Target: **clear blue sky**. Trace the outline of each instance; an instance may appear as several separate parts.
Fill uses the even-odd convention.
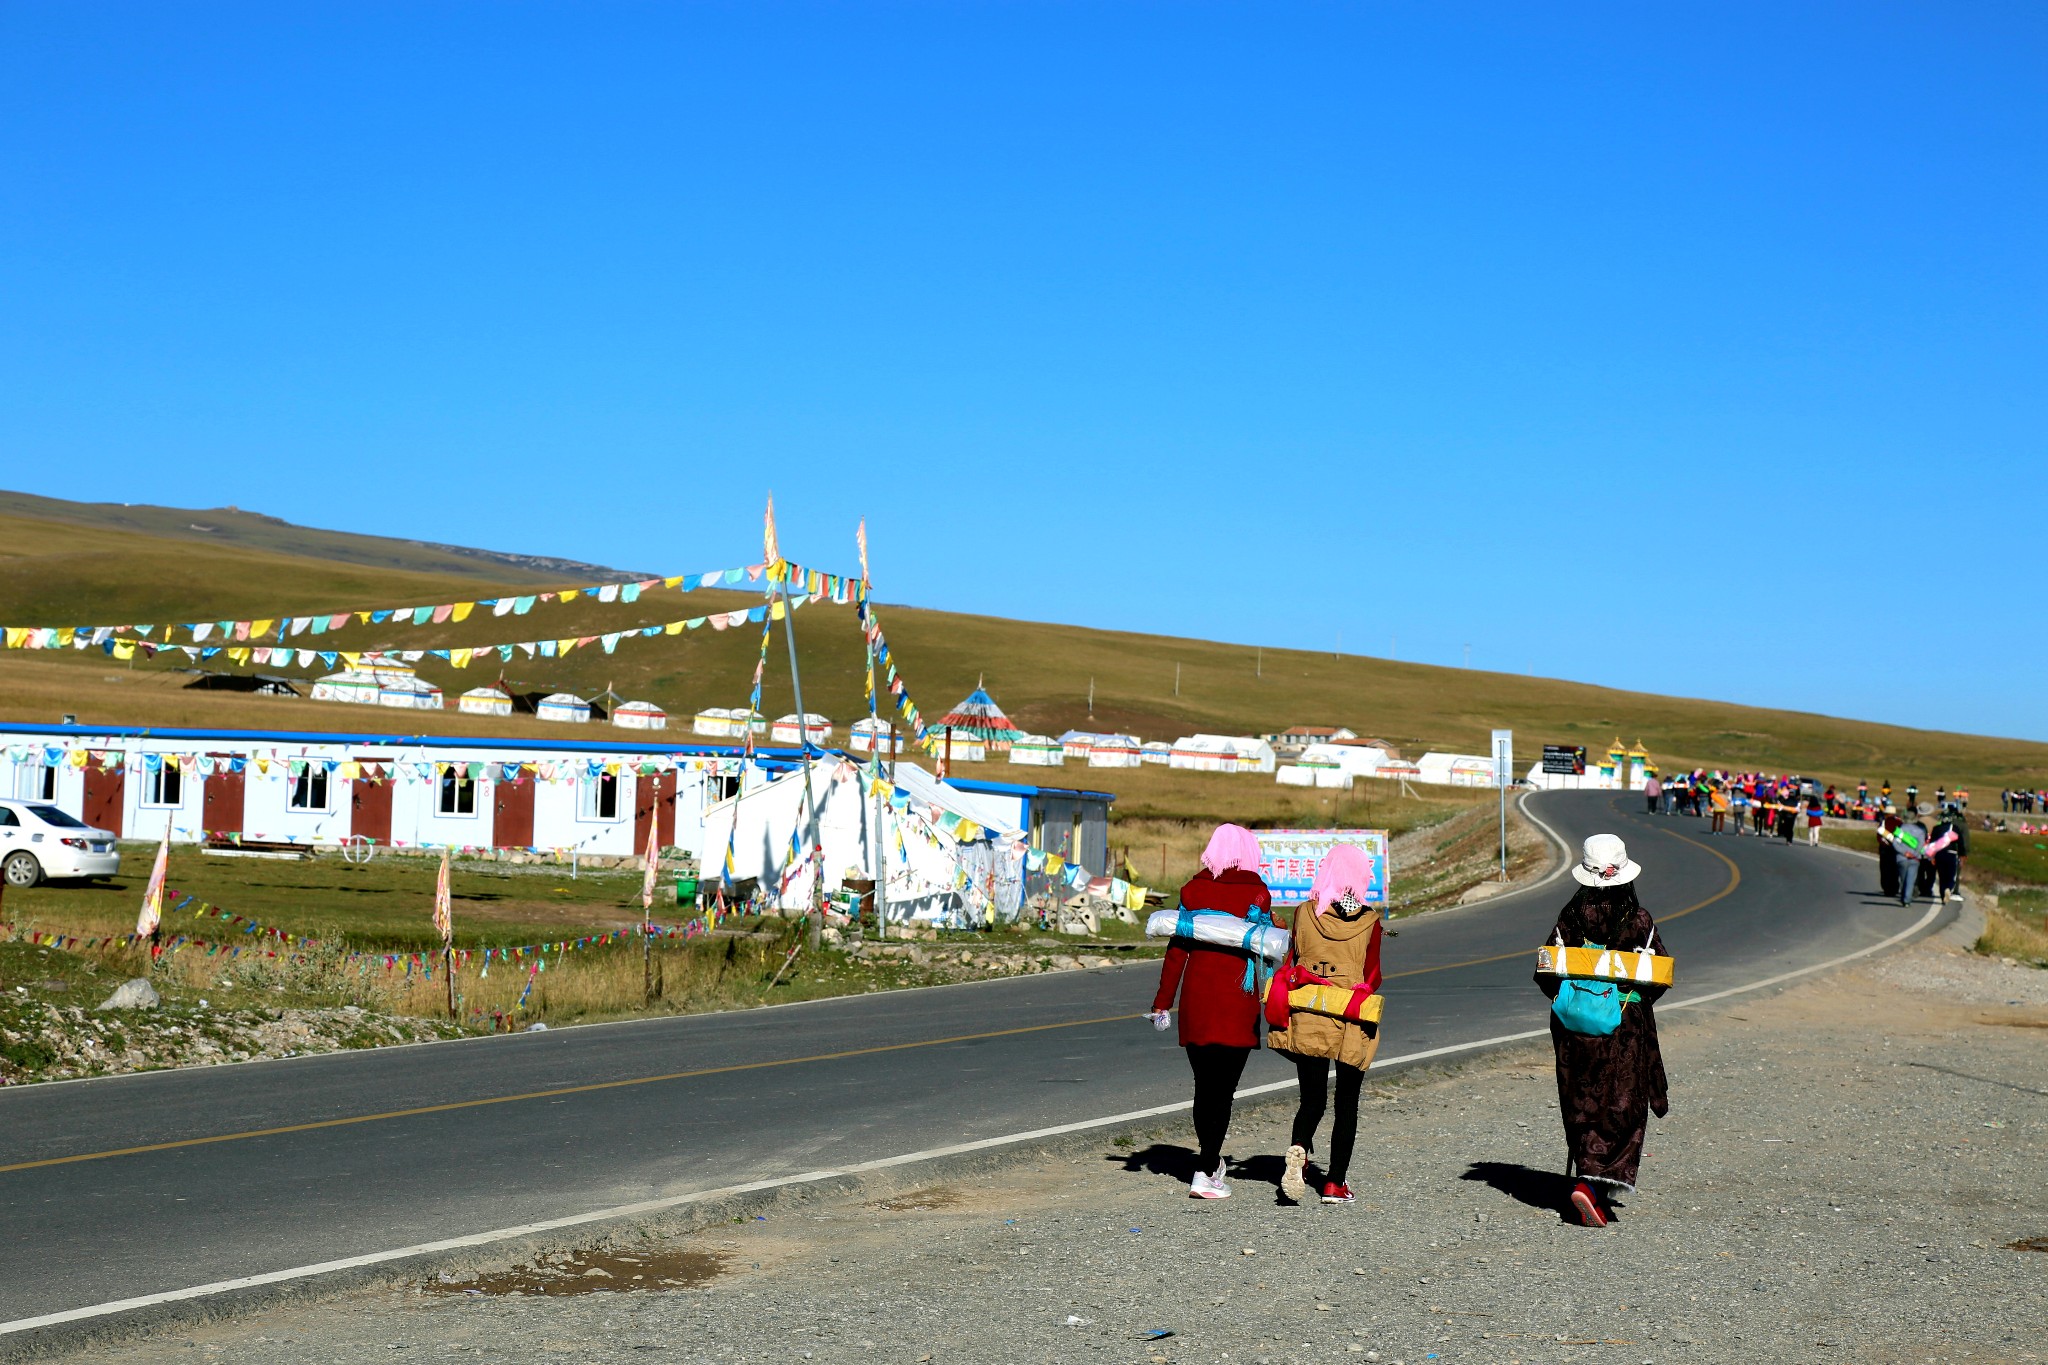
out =
[[[1943,727],[2048,738],[2043,428],[2048,13],[2036,5],[838,4],[181,4],[8,0],[0,32],[0,485],[73,498],[251,507],[303,522],[684,571],[745,560],[770,486],[795,556],[847,566],[855,518],[868,517],[885,601],[1283,645],[1311,646],[1474,666]]]

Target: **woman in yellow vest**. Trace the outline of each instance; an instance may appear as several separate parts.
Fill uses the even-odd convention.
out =
[[[1307,1156],[1325,1111],[1331,1062],[1338,1076],[1328,1166],[1316,1183],[1324,1204],[1353,1203],[1346,1177],[1355,1140],[1362,1079],[1378,1047],[1381,919],[1367,903],[1372,887],[1371,859],[1358,847],[1339,843],[1321,863],[1308,902],[1295,908],[1289,959],[1276,974],[1267,998],[1268,1045],[1296,1062],[1301,1095],[1281,1185],[1286,1196],[1300,1203],[1308,1196]]]

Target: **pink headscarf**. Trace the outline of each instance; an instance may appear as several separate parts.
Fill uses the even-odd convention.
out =
[[[1256,836],[1243,826],[1225,823],[1216,828],[1201,856],[1201,865],[1216,877],[1231,869],[1239,869],[1257,873],[1261,862],[1261,850]]]
[[[1366,902],[1371,886],[1371,861],[1362,849],[1352,844],[1336,844],[1322,861],[1312,884],[1311,897],[1315,913],[1319,916],[1349,890],[1359,902]]]

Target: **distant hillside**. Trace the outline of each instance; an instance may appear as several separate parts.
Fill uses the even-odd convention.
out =
[[[237,508],[185,509],[136,504],[75,502],[0,490],[0,514],[100,529],[123,531],[401,571],[481,576],[508,582],[538,579],[562,583],[649,576],[557,557],[481,549],[298,526],[275,517]]]
[[[982,680],[1015,720],[1032,730],[1115,729],[1165,740],[1196,731],[1268,732],[1294,724],[1343,724],[1405,747],[1483,753],[1491,726],[1512,726],[1524,765],[1547,743],[1581,743],[1597,754],[1612,740],[1642,741],[1668,771],[1698,764],[1806,772],[1836,780],[1973,786],[1980,806],[2003,784],[2048,785],[2048,744],[1934,732],[1496,673],[1271,649],[1167,637],[886,606],[881,615],[910,692],[932,721]],[[274,535],[269,545],[223,543],[213,531],[166,535],[114,523],[114,514],[206,521],[214,513],[92,508],[105,522],[0,515],[0,623],[23,625],[269,616],[475,598],[500,585],[532,591],[538,572],[433,547],[413,547],[422,565],[443,554],[460,569],[374,567],[336,553],[297,552],[292,536],[332,537],[322,545],[405,543],[297,530],[238,514]],[[564,729],[527,720],[502,721],[186,691],[164,661],[119,663],[97,654],[0,651],[0,718],[51,721],[68,712],[90,722],[562,735]],[[762,638],[758,626],[621,641],[612,655],[590,647],[557,660],[516,657],[502,671],[514,686],[651,700],[683,718],[705,705],[742,705]],[[759,602],[757,594],[653,591],[631,605],[545,604],[523,617],[474,616],[462,625],[395,629],[355,625],[321,638],[328,648],[456,646],[598,634]],[[861,639],[852,609],[820,602],[796,613],[806,704],[841,726],[864,713]],[[781,630],[770,651],[764,709],[775,715],[794,709]],[[465,671],[431,662],[421,672],[452,694],[499,676],[496,656]],[[1114,770],[1063,770],[1064,780],[1116,787]],[[558,587],[613,575],[586,567],[547,576]],[[998,764],[981,771],[997,777],[1028,771]]]

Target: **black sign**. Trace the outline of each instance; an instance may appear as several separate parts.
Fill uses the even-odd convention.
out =
[[[1542,771],[1546,774],[1569,775],[1584,775],[1586,771],[1586,749],[1582,746],[1545,745],[1543,750]]]

